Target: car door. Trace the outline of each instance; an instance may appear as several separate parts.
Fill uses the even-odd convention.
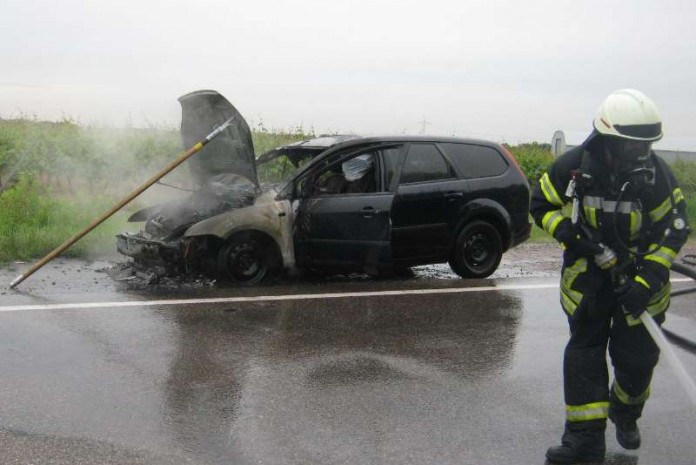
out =
[[[446,260],[449,256],[463,198],[469,188],[466,180],[458,178],[451,164],[434,143],[411,143],[408,147],[406,156],[402,166],[392,212],[393,231],[392,250],[394,262],[404,265]]]
[[[390,217],[393,195],[388,189],[384,174],[385,166],[381,149],[369,149],[336,158],[317,172],[310,173],[300,181],[300,190],[304,192],[297,210],[294,237],[297,263],[301,267],[337,268],[355,270],[372,270],[380,268],[391,262],[391,226]],[[346,179],[346,174],[357,162],[369,158],[372,166],[357,180]]]

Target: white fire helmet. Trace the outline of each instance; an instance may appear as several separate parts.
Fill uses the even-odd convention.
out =
[[[652,100],[636,89],[621,89],[610,94],[602,103],[596,113],[593,123],[594,128],[603,135],[638,141],[653,142],[662,138],[662,123],[656,106]]]

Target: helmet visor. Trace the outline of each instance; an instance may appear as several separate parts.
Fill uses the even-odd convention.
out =
[[[650,124],[624,125],[616,124],[613,126],[619,134],[626,137],[637,139],[648,140],[652,141],[659,140],[662,136],[661,122]]]

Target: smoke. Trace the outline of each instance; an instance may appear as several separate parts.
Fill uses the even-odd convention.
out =
[[[181,151],[181,145],[178,134],[174,129],[152,127],[147,129],[146,128],[81,127],[80,133],[84,141],[83,153],[81,157],[74,157],[71,168],[71,176],[81,181],[91,195],[105,196],[118,201],[136,189],[177,156]],[[171,198],[172,189],[161,186],[154,186],[132,203],[151,202]],[[172,185],[181,185],[186,188],[188,179],[180,173],[174,172],[164,181]]]
[[[225,98],[213,91],[199,91],[183,96],[180,100],[182,107],[182,129],[164,126],[132,127],[81,125],[78,119],[64,116],[60,122],[44,122],[24,117],[11,126],[0,120],[0,138],[14,133],[12,158],[3,155],[5,183],[9,174],[21,170],[33,174],[53,197],[57,197],[66,212],[56,212],[57,222],[65,215],[82,218],[94,214],[94,218],[108,211],[169,165],[187,149],[199,142],[218,125],[234,115],[234,124],[190,158],[141,194],[94,231],[90,236],[104,236],[104,250],[109,251],[114,249],[113,234],[124,231],[137,232],[143,228],[143,223],[127,223],[126,219],[139,209],[165,204],[170,206],[180,204],[181,208],[167,208],[167,212],[174,216],[180,212],[199,221],[202,216],[215,214],[225,209],[239,207],[255,195],[258,185],[251,132],[245,120]],[[240,193],[247,199],[240,204]]]

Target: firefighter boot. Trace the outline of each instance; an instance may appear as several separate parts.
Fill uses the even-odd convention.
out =
[[[616,438],[619,444],[626,449],[632,450],[640,448],[641,440],[639,429],[636,422],[632,422],[619,422],[615,423],[616,429]]]
[[[549,462],[556,464],[571,464],[579,462],[584,462],[599,463],[603,462],[605,455],[605,445],[604,424],[600,425],[601,427],[590,429],[582,429],[575,425],[570,424],[566,426],[561,445],[549,448],[546,453],[546,457]]]
[[[616,430],[616,438],[618,443],[624,448],[630,450],[638,449],[641,444],[641,438],[639,429],[635,420],[624,420],[615,418],[610,411],[609,419],[615,424]]]
[[[640,431],[636,422],[636,420],[630,420],[617,416],[614,408],[609,406],[609,418],[616,428],[616,441],[625,449],[633,450],[640,448]]]

